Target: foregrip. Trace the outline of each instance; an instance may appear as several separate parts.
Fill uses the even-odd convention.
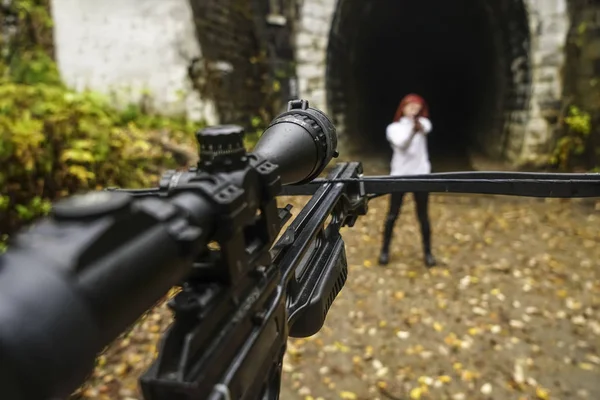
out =
[[[95,357],[101,350],[165,295],[170,288],[183,280],[190,271],[193,260],[205,246],[211,233],[211,206],[199,195],[186,193],[169,200],[143,199],[135,201],[124,193],[99,192],[70,198],[56,205],[51,217],[43,220],[29,231],[16,236],[7,253],[0,258],[0,398],[9,400],[64,398],[77,388],[93,368]]]

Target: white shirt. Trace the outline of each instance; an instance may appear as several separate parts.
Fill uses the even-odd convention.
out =
[[[391,162],[390,175],[396,175],[394,176],[427,174],[431,172],[431,165],[429,159],[426,135],[432,130],[432,125],[429,119],[423,117],[419,117],[419,121],[423,128],[422,133],[417,131],[407,148],[407,144],[413,131],[414,123],[410,118],[402,117],[400,120],[389,125],[386,130],[386,136],[393,150],[393,154]]]

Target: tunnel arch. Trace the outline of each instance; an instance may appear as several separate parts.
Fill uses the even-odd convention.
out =
[[[369,2],[358,0],[338,0],[332,20],[327,51],[326,76],[327,108],[350,143],[370,150],[387,151],[388,147],[383,133],[403,95],[413,92],[421,94],[429,101],[435,131],[429,141],[433,159],[442,156],[462,157],[471,148],[500,159],[511,145],[508,140],[519,140],[507,134],[512,120],[526,118],[531,83],[529,19],[523,0],[459,0],[451,2],[437,0]]]

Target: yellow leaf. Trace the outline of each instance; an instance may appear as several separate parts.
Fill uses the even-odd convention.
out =
[[[443,326],[440,323],[436,322],[433,325],[434,329],[438,332],[442,331],[443,330]]]
[[[339,395],[340,395],[340,398],[347,400],[355,400],[357,399],[357,395],[355,393],[348,391],[341,391]]]
[[[400,300],[401,300],[405,297],[405,293],[401,291],[396,291],[394,295],[395,299]]]
[[[562,289],[558,291],[557,290],[557,295],[562,298],[564,298],[568,295],[566,290]]]
[[[589,371],[594,369],[594,366],[592,364],[586,363],[581,363],[580,362],[579,367],[584,370],[588,370]]]
[[[468,329],[468,331],[469,335],[474,336],[480,333],[480,332],[479,328],[475,327]]]
[[[343,344],[337,341],[334,344],[335,347],[342,352],[345,353],[349,351],[349,348]]]
[[[429,377],[425,376],[422,376],[418,378],[418,380],[419,384],[423,386],[429,386],[433,383],[433,379]]]
[[[387,383],[384,381],[379,381],[378,380],[377,385],[380,389],[384,389],[387,388]]]
[[[506,220],[500,217],[499,216],[496,220],[500,226],[501,228],[506,229],[508,226],[508,224]]]
[[[364,260],[364,261],[363,265],[368,268],[372,267],[372,262],[369,260]]]
[[[115,369],[116,374],[122,377],[123,376],[128,372],[129,368],[125,363],[120,363]]]
[[[444,341],[447,345],[452,346],[458,346],[460,343],[460,339],[459,341],[455,333],[451,332],[448,336],[444,338]]]
[[[379,323],[379,327],[383,327],[382,328],[386,326],[387,326],[387,322],[385,320],[381,320]]]
[[[418,388],[413,388],[410,392],[410,398],[414,400],[417,400],[421,398],[423,391],[421,388],[417,387]]]
[[[353,356],[353,363],[356,364],[360,364],[362,360],[361,361],[361,357],[357,356]]]
[[[92,153],[88,151],[82,150],[68,149],[64,150],[60,157],[61,161],[65,162],[66,161],[71,161],[83,163],[88,162],[94,162],[94,157]]]
[[[539,387],[537,387],[536,390],[536,394],[537,398],[541,400],[545,400],[549,399],[549,393],[546,389]]]
[[[473,372],[466,370],[462,372],[462,379],[465,381],[469,382],[473,380],[475,376],[475,375]]]
[[[409,271],[408,274],[407,274],[409,278],[415,278],[417,275],[418,274],[414,271]]]
[[[72,175],[79,179],[80,181],[84,182],[90,179],[94,179],[95,175],[93,172],[87,170],[83,167],[78,165],[72,165],[68,167],[68,172]]]
[[[457,362],[453,364],[453,368],[457,371],[463,370],[462,369],[462,364],[458,362]]]
[[[279,81],[274,81],[273,84],[273,91],[275,92],[279,92],[281,88],[281,85]]]
[[[441,375],[443,376],[438,377],[438,380],[443,383],[448,383],[452,380],[450,376],[446,375]]]

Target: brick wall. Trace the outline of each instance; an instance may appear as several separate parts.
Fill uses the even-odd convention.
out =
[[[196,87],[202,97],[213,101],[222,123],[239,123],[247,127],[252,127],[252,120],[260,119],[263,123],[267,123],[282,110],[284,100],[295,96],[289,83],[293,76],[293,59],[294,55],[292,37],[296,15],[295,2],[287,0],[189,0],[193,12],[198,40],[202,49],[202,57],[197,60],[191,74]]]

